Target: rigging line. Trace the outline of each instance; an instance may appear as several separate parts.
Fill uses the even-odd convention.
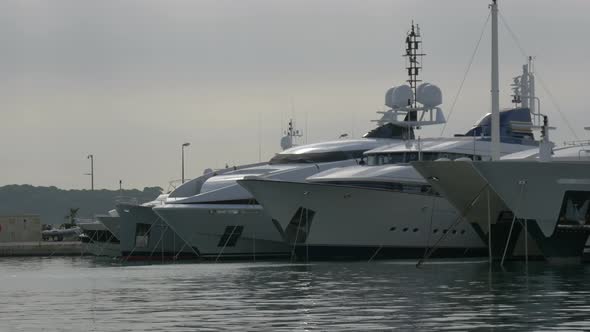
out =
[[[150,260],[151,259],[153,255],[163,238],[165,234],[165,233],[169,226],[167,224],[162,232],[158,240],[154,246],[154,247],[150,253],[149,258],[150,256]],[[164,248],[164,245],[162,242],[161,248],[162,252]]]
[[[156,218],[152,223],[144,235],[144,237],[146,233],[148,237],[148,241],[147,245],[149,246],[149,235],[151,230],[158,221],[159,221],[160,217],[156,217]],[[135,243],[135,245],[126,257],[122,257],[122,258],[124,261],[128,261],[129,259],[136,250],[138,246]],[[136,228],[135,236],[137,239],[137,230]]]
[[[432,206],[430,216],[430,223],[429,230],[427,233],[427,239],[425,247],[424,256],[426,256],[428,252],[431,238],[430,235],[432,231],[433,217],[434,212],[435,208],[436,199],[436,195],[433,195],[432,198]],[[434,193],[434,190],[431,186],[431,189]]]
[[[297,228],[297,230],[291,254],[291,261],[293,262],[295,255],[295,251],[299,235],[299,233],[301,226],[303,214],[303,210],[301,210],[299,221]]]
[[[566,115],[562,112],[553,95],[547,87],[537,69],[535,75],[538,79],[541,86],[549,98],[549,100],[573,135],[576,140],[580,139],[579,138],[570,123],[565,116]],[[500,11],[499,16],[505,28],[506,28],[520,52],[523,57],[527,58],[528,56],[518,37],[510,27],[507,21],[504,17]]]
[[[446,238],[448,234],[450,234],[453,229],[459,224],[459,222],[463,220],[466,213],[470,211],[478,200],[485,189],[488,188],[489,184],[486,184],[464,208],[460,211],[459,216],[455,221],[449,228],[449,232],[443,234],[434,244],[430,249],[427,254],[423,257],[417,262],[416,267],[419,268],[423,263],[425,261],[430,258],[430,257],[438,248],[439,243]]]
[[[459,96],[461,93],[465,82],[474,60],[480,45],[481,41],[486,30],[486,27],[491,15],[491,11],[487,17],[483,26],[478,40],[475,48],[472,54],[468,65],[464,74],[458,90],[451,105],[446,121],[443,125],[440,135],[441,136],[443,135],[447,125],[452,115]]]
[[[521,186],[520,190],[517,203],[516,208],[513,212],[513,219],[510,228],[508,236],[506,240],[506,244],[503,253],[501,260],[501,264],[499,265],[503,266],[512,234],[514,225],[517,218],[517,211],[519,210],[522,199],[523,194],[525,185],[526,185],[526,182],[523,183],[519,185]]]

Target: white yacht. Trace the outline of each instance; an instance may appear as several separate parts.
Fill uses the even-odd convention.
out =
[[[481,237],[488,242],[490,260],[495,257],[504,260],[508,255],[515,254],[520,250],[520,255],[540,255],[550,260],[577,259],[582,255],[583,246],[588,236],[587,222],[590,181],[587,175],[588,165],[587,149],[580,145],[554,149],[550,141],[547,117],[536,111],[538,100],[535,95],[533,69],[528,67],[527,74],[515,81],[515,100],[529,107],[540,118],[537,124],[542,130],[542,141],[538,149],[514,154],[501,160],[497,153],[499,149],[500,127],[497,121],[491,121],[492,148],[494,152],[492,161],[450,162],[446,161],[428,162],[413,162],[414,166],[431,184],[435,189],[445,194],[449,200],[474,227]],[[492,23],[492,63],[491,78],[492,114],[497,120],[499,115],[498,94],[498,6],[495,0],[490,4]],[[540,116],[545,117],[541,126]]]
[[[490,159],[491,147],[489,132],[490,113],[462,137],[412,140],[374,149],[365,153],[366,164],[348,167],[336,168],[316,174],[303,181],[274,180],[251,176],[239,181],[240,185],[248,189],[276,223],[295,256],[304,259],[343,259],[414,258],[425,256],[426,250],[436,245],[435,257],[462,257],[487,255],[487,247],[468,223],[457,223],[459,216],[456,209],[442,196],[432,189],[426,180],[416,172],[409,162],[418,160],[455,159],[483,160]],[[502,135],[501,152],[507,154],[533,148],[536,144],[530,131],[515,131],[510,128],[513,123],[531,123],[531,116],[527,108],[519,108],[501,112]]]
[[[389,89],[386,94],[385,105],[390,108],[384,112],[378,122],[379,126],[359,139],[348,139],[297,146],[279,153],[263,166],[242,169],[211,177],[203,183],[199,194],[189,198],[169,202],[153,209],[203,258],[231,258],[284,257],[290,255],[290,247],[284,240],[278,224],[269,216],[248,191],[235,182],[249,176],[295,182],[303,181],[308,177],[319,172],[338,167],[356,165],[364,152],[378,147],[414,138],[413,126],[444,123],[444,118],[439,106],[443,98],[439,88],[427,83],[416,86],[418,72],[421,68],[417,66],[417,60],[423,55],[419,50],[419,28],[413,26],[409,36],[407,55],[412,57],[410,64],[410,76],[413,84],[400,86]],[[419,108],[414,97],[417,89],[423,92]]]
[[[293,181],[300,181],[313,174],[328,169],[356,164],[364,151],[402,138],[368,138],[343,140],[305,145],[286,150],[273,157],[267,165],[233,170],[208,178],[202,185],[200,194],[188,198],[171,200],[165,204],[152,209],[202,258],[236,258],[281,257],[289,255],[289,249],[271,219],[248,191],[238,185],[236,181],[248,176],[256,175],[268,178],[278,178]],[[406,128],[398,128],[400,135]],[[394,127],[386,124],[382,129]]]
[[[497,258],[527,255],[544,257],[549,260],[579,260],[583,254],[584,246],[588,238],[590,221],[590,178],[587,173],[590,168],[590,158],[588,142],[552,149],[546,157],[537,149],[530,150],[506,156],[499,161],[453,162],[414,163],[415,167],[435,188],[448,196],[452,204],[462,211],[462,215],[471,222],[482,238],[491,243],[492,255]]]

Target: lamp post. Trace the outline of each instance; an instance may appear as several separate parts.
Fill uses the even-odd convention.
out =
[[[91,165],[90,174],[89,174],[91,178],[91,189],[93,192],[94,188],[94,173],[93,158],[93,154],[91,154],[87,156],[87,159],[90,159]]]
[[[186,182],[185,181],[184,163],[184,148],[190,146],[190,143],[186,142],[187,143],[183,143],[181,147],[182,155],[182,162],[181,160],[182,168],[182,183]]]

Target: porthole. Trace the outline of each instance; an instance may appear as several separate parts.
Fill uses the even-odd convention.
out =
[[[407,226],[406,228],[403,228],[403,232],[407,232],[408,230]]]
[[[413,231],[413,232],[417,232],[418,230],[418,228],[414,228]]]
[[[465,230],[461,230],[460,234],[464,234],[465,232]]]
[[[396,229],[395,225],[394,227],[392,227],[391,226],[390,231],[395,231]]]
[[[447,232],[447,230],[445,228],[443,231],[443,234],[446,234]]]
[[[452,230],[452,234],[456,234],[458,232],[456,230]]]
[[[438,229],[434,229],[433,232],[433,233],[437,233],[438,231]]]

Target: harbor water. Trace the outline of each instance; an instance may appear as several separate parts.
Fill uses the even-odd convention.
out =
[[[117,262],[89,257],[54,257],[50,258],[0,258],[0,331],[176,331],[241,330],[304,331],[343,330],[356,331],[379,330],[418,330],[590,330],[590,288],[586,277],[590,270],[590,265],[553,265],[542,262],[530,262],[528,268],[521,262],[508,263],[503,270],[495,266],[491,272],[486,261],[428,261],[418,269],[413,261],[337,262],[315,262],[311,264],[273,262],[124,265]]]

